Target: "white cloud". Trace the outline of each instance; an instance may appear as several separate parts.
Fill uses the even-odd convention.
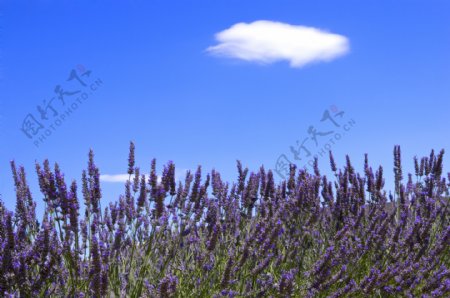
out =
[[[283,60],[289,61],[291,67],[299,68],[309,63],[324,61],[330,61],[338,57],[346,54],[349,50],[349,40],[344,36],[327,32],[317,28],[294,25],[278,22],[260,20],[250,23],[238,23],[223,31],[216,34],[215,37],[219,44],[214,46],[208,47],[207,51],[215,55],[228,57],[267,64]]]
[[[129,174],[114,174],[116,175],[102,174],[104,175],[100,175],[100,180],[104,182],[114,182],[112,183],[119,182],[126,182],[129,178]]]
[[[129,174],[102,174],[104,175],[100,175],[100,179],[102,182],[117,183],[125,183],[129,178]],[[175,181],[183,180],[185,177],[187,169],[179,169],[181,170],[176,169],[175,172]],[[146,181],[148,181],[149,175],[145,173],[145,177]],[[161,177],[162,176],[158,175],[158,182],[161,182]],[[134,178],[134,173],[131,177],[132,182]]]

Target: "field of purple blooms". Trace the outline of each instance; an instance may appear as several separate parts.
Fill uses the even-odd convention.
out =
[[[156,161],[152,160],[150,174],[146,176],[135,165],[134,146],[131,142],[128,163],[129,179],[126,183],[124,194],[107,206],[102,206],[99,168],[95,165],[93,151],[89,153],[88,167],[83,173],[79,199],[76,181],[68,183],[57,164],[52,167],[48,160],[36,165],[40,189],[44,196],[45,212],[42,219],[36,219],[36,205],[28,186],[24,168],[11,163],[17,197],[15,212],[9,211],[0,201],[0,292],[6,297],[450,297],[450,218],[448,192],[449,184],[442,173],[444,152],[414,159],[415,173],[403,178],[400,147],[394,147],[395,191],[391,194],[384,190],[383,168],[372,169],[366,156],[362,175],[357,173],[348,156],[342,169],[338,169],[330,151],[331,177],[321,176],[316,158],[313,174],[290,164],[290,177],[276,185],[272,171],[262,168],[256,172],[250,172],[237,161],[238,179],[233,183],[224,182],[217,170],[202,176],[201,166],[193,173],[187,172],[184,183],[175,181],[175,165],[171,162],[166,164],[160,178],[156,172]]]

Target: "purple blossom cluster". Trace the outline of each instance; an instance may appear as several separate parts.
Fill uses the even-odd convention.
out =
[[[39,222],[36,215],[36,205],[29,188],[24,169],[11,162],[16,194],[15,212],[9,211],[0,200],[0,295],[7,297],[450,297],[450,248],[449,176],[443,177],[443,161],[444,151],[414,160],[415,173],[403,177],[400,147],[394,147],[394,192],[384,190],[385,181],[383,167],[371,168],[366,154],[362,173],[357,173],[347,155],[345,165],[339,170],[330,151],[331,176],[321,175],[316,158],[312,174],[291,164],[289,177],[276,185],[272,171],[263,167],[253,173],[237,162],[238,180],[232,184],[224,181],[215,169],[203,176],[200,165],[194,173],[187,172],[183,182],[176,183],[174,162],[167,163],[158,178],[155,159],[151,162],[149,175],[144,175],[135,164],[135,146],[131,142],[128,163],[128,178],[123,194],[115,201],[105,205],[100,186],[100,171],[94,161],[94,154],[90,150],[87,168],[82,174],[80,189],[76,181],[67,182],[58,164],[51,166],[48,160],[35,166],[46,211]]]

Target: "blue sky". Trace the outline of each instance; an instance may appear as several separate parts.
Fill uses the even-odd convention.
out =
[[[80,179],[82,169],[86,166],[88,149],[93,148],[102,174],[119,175],[126,172],[129,140],[136,142],[137,164],[148,173],[152,157],[157,158],[159,166],[172,159],[180,171],[202,165],[206,171],[216,167],[229,180],[236,178],[235,162],[238,158],[253,171],[262,164],[272,169],[281,153],[295,162],[290,147],[310,136],[307,131],[312,125],[322,134],[339,130],[329,121],[320,122],[324,111],[344,112],[341,124],[353,121],[354,125],[332,147],[338,163],[342,164],[345,154],[349,154],[360,169],[364,153],[368,153],[372,166],[385,165],[388,180],[392,175],[392,151],[395,144],[401,145],[405,164],[409,171],[413,155],[428,155],[430,149],[450,149],[449,127],[450,93],[450,3],[446,1],[279,1],[40,1],[0,1],[0,109],[0,193],[8,208],[13,208],[15,199],[9,163],[11,159],[25,166],[35,199],[40,200],[33,163],[49,158],[51,162],[58,162],[66,175],[66,180]],[[41,119],[37,107],[51,100],[57,113],[62,114],[85,91],[88,97],[38,146],[20,129],[29,113],[46,128],[54,120]],[[116,199],[123,188],[122,183],[103,181],[105,201]],[[319,138],[320,144],[309,143],[311,151],[321,148],[330,134]],[[65,91],[65,107],[55,93],[57,84]],[[67,81],[72,70],[84,80],[85,86],[75,79]],[[300,65],[293,63],[307,50],[310,55]],[[315,28],[316,40],[304,35],[308,28]],[[319,158],[321,169],[328,169],[328,158]],[[225,52],[210,50],[224,42]],[[269,27],[255,28],[263,19]],[[332,36],[340,36],[338,44],[329,41]],[[225,41],[215,39],[224,31]],[[47,109],[47,119],[53,119],[52,111]],[[282,22],[284,32],[274,28]],[[323,43],[317,46],[315,42],[321,38]],[[80,76],[89,69],[90,75]],[[276,31],[265,34],[272,27]],[[321,61],[328,54],[328,61]]]

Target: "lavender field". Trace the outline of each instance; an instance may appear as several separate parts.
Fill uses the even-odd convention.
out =
[[[0,0],[0,243],[0,298],[377,298],[450,298],[450,165],[448,161],[450,116],[450,1],[437,0],[315,1],[279,0],[68,1],[44,0],[34,1]]]
[[[272,171],[264,168],[252,172],[237,162],[237,180],[233,182],[222,181],[219,171],[203,174],[200,166],[194,173],[187,172],[184,182],[175,183],[175,163],[167,162],[162,173],[156,173],[156,160],[151,160],[151,172],[146,176],[135,163],[134,146],[131,142],[128,163],[128,179],[124,192],[114,203],[104,204],[99,177],[100,173],[91,150],[87,167],[83,172],[81,185],[66,180],[57,163],[53,165],[47,160],[36,165],[40,189],[45,198],[45,216],[36,218],[36,203],[29,188],[24,167],[11,163],[17,197],[15,211],[10,211],[0,204],[0,289],[5,297],[448,297],[450,293],[450,220],[448,190],[449,184],[442,172],[444,152],[414,159],[415,173],[405,175],[402,171],[400,147],[394,147],[395,192],[386,193],[383,168],[372,168],[366,154],[363,171],[359,174],[347,156],[345,165],[338,168],[330,151],[331,178],[321,175],[316,158],[313,174],[290,164],[290,177],[276,185]]]

